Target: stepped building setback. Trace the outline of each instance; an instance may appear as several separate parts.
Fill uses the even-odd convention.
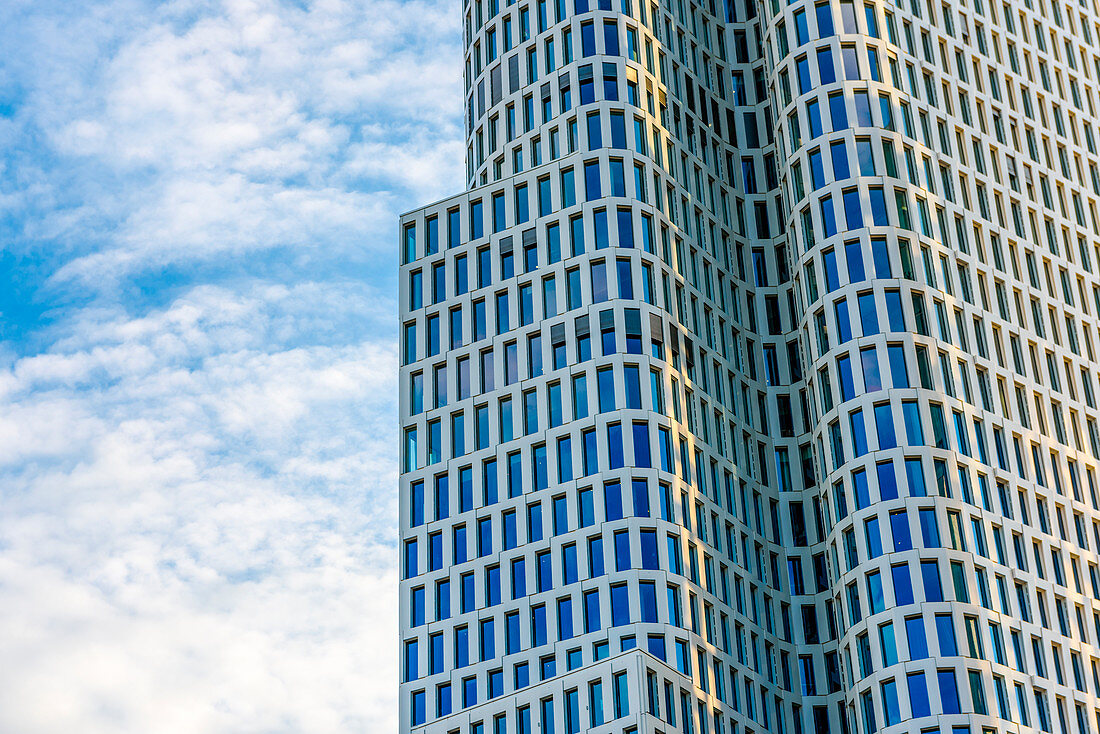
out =
[[[467,191],[404,216],[400,223],[401,435],[400,725],[402,734],[967,734],[1100,732],[1100,168],[1100,12],[1094,0],[765,0],[464,0]]]

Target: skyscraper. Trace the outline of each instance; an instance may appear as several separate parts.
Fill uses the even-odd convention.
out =
[[[1096,109],[1100,62],[1100,16],[1094,1],[942,0],[703,0],[466,0],[464,11],[468,191],[401,218],[401,726],[435,734],[697,733],[702,734],[1100,732],[1100,436],[1096,400],[1100,385],[1100,231]]]

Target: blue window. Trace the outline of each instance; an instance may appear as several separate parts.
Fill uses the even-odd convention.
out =
[[[600,602],[598,590],[584,592],[584,618],[585,632],[589,633],[597,631],[601,628],[600,613]]]
[[[953,620],[950,613],[935,615],[935,623],[940,652],[940,657],[949,657],[957,655],[958,653],[954,632]]]
[[[926,717],[931,715],[931,710],[927,687],[926,677],[924,672],[916,672],[907,674],[907,683],[909,691],[909,697],[912,714],[914,718]]]
[[[640,533],[641,560],[642,568],[648,570],[655,570],[659,569],[659,562],[656,531],[652,529],[642,529]]]
[[[547,734],[555,734],[554,725],[554,698],[547,698],[540,701],[541,715],[541,730]],[[553,676],[553,672],[546,676],[544,669],[543,679]],[[553,662],[552,657],[547,663],[552,666]]]
[[[823,264],[827,290],[830,292],[839,287],[839,276],[835,250],[830,249],[823,253]]]
[[[473,492],[472,469],[469,467],[464,467],[459,471],[460,501],[460,511],[464,512],[473,509]],[[462,422],[460,421],[458,426],[461,430]]]
[[[526,578],[525,559],[521,557],[513,560],[511,563],[511,580],[512,598],[513,600],[522,598],[526,596]]]
[[[571,481],[573,477],[572,456],[571,440],[569,436],[557,438],[558,483],[563,483]]]
[[[491,517],[478,519],[478,554],[480,558],[492,554],[492,522]]]
[[[405,226],[404,235],[404,263],[412,263],[416,258],[416,247],[415,224],[410,224]]]
[[[858,509],[863,509],[870,506],[871,501],[866,471],[862,469],[853,472],[852,477],[855,498]]]
[[[869,190],[872,213],[872,218],[874,226],[887,226],[889,222],[884,193],[882,187],[871,187]],[[889,259],[886,255],[885,271],[889,273]]]
[[[657,613],[656,588],[653,581],[644,581],[639,584],[640,596],[641,622],[658,622]]]
[[[879,450],[885,450],[893,448],[897,445],[894,429],[891,407],[889,403],[882,403],[874,405],[874,410],[878,441],[878,446]]]
[[[574,172],[571,167],[561,173],[561,187],[562,207],[568,207],[573,206],[576,202],[575,186],[574,179]]]
[[[596,429],[589,429],[582,432],[583,452],[583,470],[585,476],[591,475],[599,471],[598,450],[596,433]]]
[[[611,606],[612,626],[622,626],[630,623],[630,611],[628,585],[624,584],[611,586]]]
[[[589,682],[590,720],[590,727],[596,727],[604,724],[603,701],[603,686],[602,681],[596,681]]]
[[[624,165],[622,159],[611,159],[609,163],[611,188],[610,195],[613,196],[626,197]],[[633,246],[631,245],[622,245],[625,246]]]
[[[831,196],[825,196],[820,201],[820,206],[823,230],[824,237],[829,237],[837,234],[837,228],[833,205],[833,201]]]
[[[616,718],[623,717],[629,714],[629,697],[627,683],[627,674],[625,673],[617,673],[613,675],[613,684],[614,712]]]
[[[443,632],[430,635],[429,640],[429,673],[433,675],[438,674],[443,672],[444,664],[444,641]]]
[[[529,221],[529,205],[528,186],[524,184],[516,187],[514,192],[516,224],[520,224]],[[466,292],[463,290],[458,293]]]
[[[599,111],[587,114],[586,123],[588,147],[590,151],[597,151],[603,146],[601,123]]]
[[[494,565],[486,569],[485,574],[485,584],[486,606],[494,606],[500,603],[501,599],[501,578],[499,566]]]
[[[569,529],[568,522],[567,498],[563,495],[553,498],[552,502],[553,516],[553,530],[555,535],[567,533]]]
[[[605,519],[611,521],[621,519],[624,515],[623,511],[621,487],[620,483],[616,482],[609,482],[604,485],[604,497]],[[592,432],[593,439],[596,432]]]
[[[813,86],[810,73],[809,61],[805,56],[796,61],[799,89],[799,94],[807,94],[812,90]],[[804,18],[804,13],[799,14]]]
[[[847,114],[844,96],[839,93],[829,94],[830,113],[833,131],[840,131],[848,128]]]
[[[597,250],[609,247],[607,213],[605,209],[599,209],[594,211],[592,216],[593,222],[593,230],[595,246]],[[602,286],[603,294],[599,296],[594,295],[594,299],[599,301],[606,300],[606,284]],[[600,290],[595,281],[593,287],[594,291]],[[605,267],[604,262],[597,263],[601,269]],[[601,282],[605,282],[605,277]]]
[[[920,660],[928,657],[928,651],[926,635],[923,617],[910,617],[905,620],[906,636],[909,649],[909,656],[910,660]]]
[[[835,302],[834,307],[838,341],[842,344],[848,341],[852,338],[852,333],[847,302],[846,298],[840,298]]]
[[[854,95],[854,100],[856,112],[856,123],[858,127],[871,127],[873,124],[869,97],[866,92],[856,92]]]
[[[536,647],[547,643],[546,609],[545,605],[541,605],[532,607],[531,612],[532,645]]]
[[[817,51],[817,60],[820,83],[821,85],[830,84],[836,81],[836,76],[832,51],[829,47]]]
[[[635,461],[634,466],[638,468],[649,468],[652,466],[649,441],[649,436],[648,423],[644,422],[636,422],[632,424],[634,452]]]
[[[833,181],[840,181],[849,177],[850,173],[844,141],[837,141],[830,144],[830,153],[833,170]],[[861,276],[858,280],[863,280]]]
[[[623,444],[622,425],[618,423],[608,424],[607,430],[609,461],[609,469],[616,469],[624,467],[624,455]]]
[[[488,678],[488,694],[489,698],[494,698],[503,694],[503,671],[498,669],[490,672]],[[495,721],[504,721],[499,718]]]
[[[817,23],[818,38],[823,38],[834,34],[833,25],[831,7],[829,3],[825,2],[815,6],[815,10]]]
[[[859,308],[859,319],[864,329],[864,336],[869,337],[875,335],[879,332],[879,317],[878,310],[875,305],[875,294],[871,293],[861,293],[858,298]]]
[[[650,517],[649,496],[648,483],[642,479],[636,479],[632,481],[633,507],[633,515],[636,517]]]
[[[419,725],[424,723],[426,719],[425,704],[426,698],[424,689],[413,692],[411,699],[411,723],[414,725]]]
[[[823,157],[820,149],[815,149],[809,153],[809,164],[811,175],[811,182],[814,188],[818,189],[824,186],[826,182],[823,163]]]
[[[622,112],[612,112],[610,117],[611,125],[611,145],[613,148],[622,149],[626,148],[625,118]]]
[[[798,45],[802,45],[809,42],[810,36],[807,17],[805,10],[799,10],[795,15],[795,25]]]
[[[888,345],[888,357],[892,381],[893,388],[909,388],[907,362],[903,345],[898,344]],[[888,297],[887,302],[888,313],[891,307]],[[894,315],[890,311],[892,320]]]
[[[618,246],[624,248],[634,248],[634,232],[632,214],[632,210],[628,208],[619,208],[616,213],[616,217],[618,238]],[[618,193],[613,186],[612,194],[616,196],[625,196],[625,189],[622,189],[622,193]],[[613,175],[613,185],[615,179]],[[621,263],[625,261],[618,261]]]
[[[935,511],[933,508],[923,508],[918,510],[918,514],[921,526],[922,540],[924,547],[929,548],[935,548],[940,547],[940,541]]]
[[[944,714],[956,714],[961,712],[958,694],[956,678],[954,670],[938,670],[937,675],[939,686],[942,710]]]
[[[477,701],[477,682],[476,675],[462,680],[462,706],[465,707],[476,705]]]
[[[532,543],[542,540],[543,536],[542,508],[540,503],[535,503],[528,506],[527,513],[527,518],[528,542]]]
[[[907,512],[902,510],[893,512],[890,515],[892,538],[893,536],[893,551],[898,552],[912,549],[912,544]]]
[[[454,564],[465,563],[468,559],[468,553],[467,534],[465,525],[454,526],[452,539],[453,551]]]
[[[454,634],[454,650],[455,668],[461,668],[470,664],[469,652],[469,628],[464,626],[455,629]]]
[[[855,398],[855,389],[850,357],[846,355],[837,358],[837,365],[840,381],[842,400],[846,401]]]
[[[474,574],[471,572],[463,575],[460,580],[461,586],[461,591],[460,605],[463,614],[471,611],[475,608],[474,578]]]
[[[604,53],[608,56],[616,56],[620,55],[619,41],[618,36],[618,26],[616,21],[610,21],[604,20]]]
[[[899,291],[892,290],[886,292],[886,303],[890,321],[890,327],[891,331],[902,332],[906,330],[904,319],[904,311],[901,306],[901,297]]]
[[[421,481],[416,481],[410,487],[410,504],[411,512],[410,523],[413,528],[424,524],[424,483]]]
[[[632,566],[629,534],[627,530],[615,531],[614,538],[614,547],[616,563],[616,571],[620,571],[629,570]]]
[[[589,578],[595,578],[601,576],[605,573],[605,567],[603,549],[603,540],[602,536],[596,536],[588,539]]]
[[[819,102],[815,99],[808,102],[806,107],[811,139],[816,138],[824,134],[824,131]]]
[[[511,612],[506,615],[506,653],[510,654],[521,650],[520,637],[519,612]]]
[[[924,445],[922,423],[918,403],[915,401],[902,401],[903,417],[906,433],[906,439],[909,446],[915,447]]]
[[[448,476],[444,474],[435,477],[435,520],[446,519],[449,515],[449,485]],[[438,422],[436,422],[437,429],[438,431]]]
[[[627,259],[618,259],[616,263],[619,285],[619,298],[630,300],[634,298],[634,292],[631,265],[631,261]],[[623,215],[626,215],[627,226],[631,227],[630,232],[628,236],[631,248],[633,245],[633,233],[630,216],[630,210],[619,210],[620,224],[619,238],[621,247],[623,240]],[[636,365],[633,369],[637,371]]]
[[[587,527],[595,523],[593,490],[589,487],[580,490],[578,494],[578,503],[579,527]]]
[[[494,619],[490,618],[480,622],[480,626],[479,643],[480,661],[484,662],[493,659],[495,657],[495,630]]]
[[[853,240],[845,243],[844,247],[846,264],[850,283],[854,283],[862,281],[866,279],[866,274],[863,259],[862,250],[862,246],[859,240]]]
[[[593,201],[601,197],[600,166],[598,161],[589,161],[584,163],[585,187],[587,201]]]
[[[506,228],[506,206],[504,194],[503,192],[494,194],[492,198],[493,216],[493,232],[499,232]]]
[[[864,523],[865,527],[865,538],[867,546],[867,550],[869,558],[875,558],[882,555],[882,544],[878,516],[873,516],[866,519]],[[874,578],[881,590],[881,581],[877,571],[868,578]]]
[[[536,490],[546,489],[548,485],[547,471],[546,466],[546,448],[544,444],[540,444],[534,448],[532,455],[533,472]]]
[[[425,623],[425,592],[424,587],[418,587],[411,590],[412,602],[410,606],[411,617],[410,622],[413,627],[421,625]]]
[[[852,437],[853,454],[857,457],[864,455],[868,449],[864,417],[862,409],[857,409],[850,414],[849,418]]]
[[[846,219],[846,226],[848,230],[853,230],[858,229],[864,226],[859,193],[858,189],[851,189],[843,192],[843,197]]]
[[[416,539],[407,540],[404,547],[405,551],[404,558],[404,578],[411,578],[418,575],[418,543]]]
[[[896,606],[903,606],[911,604],[914,602],[913,590],[909,572],[908,564],[902,563],[891,567],[891,574],[894,587],[895,600]]]
[[[414,680],[419,677],[418,669],[419,657],[419,644],[417,639],[405,642],[404,657],[404,678],[405,682]]]
[[[874,614],[885,610],[885,604],[881,576],[880,572],[876,571],[871,573],[867,577],[868,590],[870,601],[870,613]]]
[[[595,41],[595,30],[594,23],[590,22],[581,24],[582,55],[586,57],[596,54]]]
[[[881,687],[884,713],[884,725],[889,726],[899,723],[901,719],[901,716],[896,683],[893,679],[883,683]]]
[[[880,495],[880,499],[884,501],[897,498],[899,496],[893,462],[888,461],[876,464],[876,469]]]
[[[441,569],[443,565],[443,552],[442,533],[437,532],[429,535],[429,570],[433,571]]]
[[[921,561],[921,568],[922,578],[926,601],[943,601],[942,585],[937,563],[934,561]]]
[[[869,393],[878,391],[882,389],[882,384],[876,348],[872,346],[860,350],[860,356],[864,380],[864,390]]]
[[[577,582],[579,578],[577,555],[577,549],[575,544],[569,544],[562,547],[561,551],[563,584],[568,584]]]

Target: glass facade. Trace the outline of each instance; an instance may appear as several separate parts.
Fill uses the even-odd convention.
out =
[[[400,228],[401,728],[435,734],[570,734],[577,732],[720,734],[1100,732],[1100,442],[1096,348],[1100,348],[1100,158],[1097,154],[1100,12],[1093,1],[769,0],[467,0],[464,4],[467,192],[403,216]]]

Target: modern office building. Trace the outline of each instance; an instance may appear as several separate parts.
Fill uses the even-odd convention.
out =
[[[1100,214],[1099,100],[1100,14],[1094,0],[767,0],[465,0],[464,12],[468,191],[401,218],[401,730],[438,734],[732,734],[1100,732],[1100,411]]]

